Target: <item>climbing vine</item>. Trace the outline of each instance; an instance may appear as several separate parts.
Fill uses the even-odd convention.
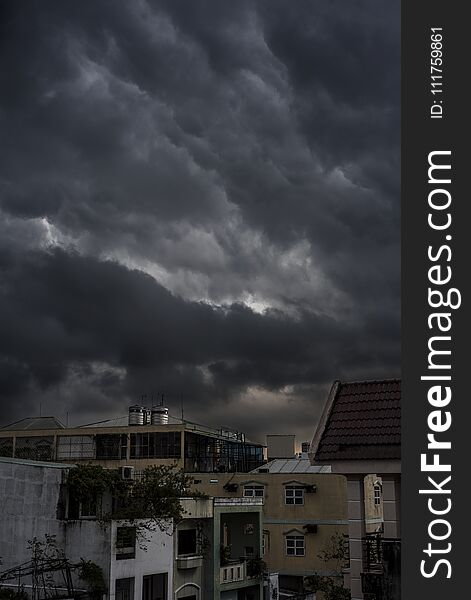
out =
[[[145,469],[139,479],[128,481],[123,480],[116,471],[107,470],[100,466],[88,464],[75,467],[69,471],[67,482],[70,495],[82,503],[88,504],[94,502],[100,506],[104,494],[108,493],[113,499],[111,510],[100,510],[97,516],[100,523],[105,527],[113,520],[121,520],[135,526],[138,537],[141,541],[147,541],[146,533],[158,529],[172,534],[173,527],[181,521],[185,511],[180,501],[181,497],[206,498],[204,494],[192,490],[192,478],[181,469],[163,465],[151,466]]]

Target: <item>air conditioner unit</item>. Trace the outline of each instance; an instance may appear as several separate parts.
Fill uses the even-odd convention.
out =
[[[306,524],[304,527],[306,533],[317,533],[318,529],[318,528],[317,524]]]
[[[307,484],[309,485],[305,485],[305,489],[306,493],[316,493],[317,491],[317,486],[314,484]]]
[[[122,466],[121,469],[121,478],[124,480],[133,480],[134,478],[134,467],[132,466]]]
[[[235,483],[227,483],[222,487],[228,492],[237,492],[239,486]]]

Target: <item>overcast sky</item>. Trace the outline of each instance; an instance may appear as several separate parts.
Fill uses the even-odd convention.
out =
[[[0,387],[2,424],[43,411],[75,424],[122,415],[144,394],[164,394],[172,414],[179,414],[182,397],[187,418],[208,424],[232,426],[263,442],[265,433],[296,433],[299,441],[310,439],[332,380],[398,376],[400,355],[399,154],[400,33],[398,1],[245,0],[13,1],[1,3],[0,102]]]

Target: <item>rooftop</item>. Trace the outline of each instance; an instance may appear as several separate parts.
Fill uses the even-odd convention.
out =
[[[1,427],[0,430],[24,431],[29,430],[40,430],[63,429],[66,427],[56,417],[50,416],[46,416],[44,417],[40,416],[38,417],[31,417],[22,419]]]
[[[236,442],[247,442],[263,448],[263,444],[249,441],[244,433],[230,427],[217,427],[205,425],[170,415],[167,423],[136,425],[129,425],[129,418],[127,414],[117,417],[70,427],[64,425],[60,420],[53,416],[43,417],[28,417],[0,427],[0,438],[10,435],[25,436],[29,431],[33,435],[50,435],[54,430],[62,435],[73,435],[121,433],[126,433],[130,431],[134,433],[158,431],[171,431],[184,429],[188,433],[193,433]]]
[[[276,459],[272,460],[260,467],[250,472],[254,473],[314,473],[331,473],[331,467],[327,465],[311,465],[309,459],[306,454],[306,457],[286,459]]]
[[[334,382],[311,446],[310,457],[316,464],[341,460],[400,460],[401,428],[401,379],[386,379],[379,380],[348,382]]]

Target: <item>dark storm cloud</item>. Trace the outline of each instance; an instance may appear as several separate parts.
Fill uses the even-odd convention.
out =
[[[11,255],[5,251],[2,266],[3,289],[0,314],[2,337],[0,352],[3,357],[3,368],[10,371],[11,377],[4,382],[3,392],[9,396],[13,406],[4,406],[4,415],[34,411],[41,394],[66,380],[69,386],[67,411],[87,413],[88,399],[81,382],[91,380],[103,395],[106,411],[113,405],[120,415],[124,410],[126,400],[131,402],[144,392],[165,390],[171,402],[178,407],[181,394],[191,411],[201,414],[199,407],[216,408],[218,403],[230,404],[246,388],[252,386],[274,391],[285,387],[332,379],[340,372],[354,374],[366,368],[375,374],[379,366],[396,358],[395,332],[374,327],[367,331],[359,324],[344,325],[329,318],[307,314],[295,322],[282,313],[273,311],[260,315],[241,305],[217,308],[175,297],[147,275],[110,262],[103,262],[58,250]],[[51,409],[64,412],[63,397],[47,401]],[[104,411],[91,403],[88,412]]]
[[[273,414],[265,429],[292,418],[299,424],[310,404],[318,405],[331,378],[397,374],[399,293],[399,98],[399,2],[300,2],[140,1],[119,4],[106,0],[84,3],[51,1],[3,3],[0,65],[2,149],[0,173],[4,282],[2,286],[2,351],[0,384],[7,417],[27,413],[39,396],[56,409],[62,401],[87,415],[111,413],[155,386],[174,397],[183,393],[195,412],[217,420],[221,401],[228,419],[243,422],[237,407],[251,396],[262,410],[271,405]]]

